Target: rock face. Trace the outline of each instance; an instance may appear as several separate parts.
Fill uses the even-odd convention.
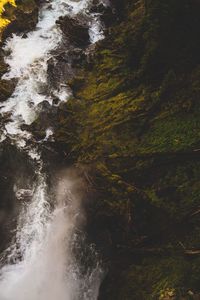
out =
[[[15,81],[9,81],[0,79],[0,103],[4,101],[9,97],[10,97],[14,89],[15,85]],[[3,55],[3,51],[0,50],[0,78],[2,77],[5,72],[6,74],[7,68],[7,66],[4,61]]]
[[[84,19],[82,20],[78,18],[72,18],[68,16],[65,16],[65,17],[58,19],[60,20],[56,23],[60,24],[60,27],[63,32],[65,37],[66,37],[69,42],[70,45],[74,45],[76,47],[84,48],[88,46],[89,44],[89,39],[88,26]]]
[[[100,290],[100,299],[132,300],[163,299],[198,299],[199,295],[200,262],[199,257],[199,191],[200,169],[199,132],[200,124],[199,97],[199,72],[200,61],[199,57],[200,47],[198,40],[200,24],[197,14],[199,3],[187,0],[181,1],[126,1],[116,1],[124,14],[109,28],[107,37],[96,48],[95,54],[89,65],[82,68],[70,83],[74,94],[74,99],[70,99],[57,118],[54,138],[62,154],[68,152],[66,157],[84,169],[93,184],[95,192],[88,208],[88,232],[99,248],[109,266],[109,270]]]
[[[0,238],[1,236],[0,251],[5,248],[5,247],[12,237],[10,235],[10,230],[15,228],[15,218],[18,213],[20,209],[20,203],[17,198],[17,190],[20,190],[20,188],[25,187],[29,188],[30,184],[34,177],[33,167],[26,155],[22,153],[13,146],[9,145],[9,143],[5,142],[0,145],[0,201]],[[21,194],[21,201],[26,199],[24,196],[22,200],[22,195]],[[16,190],[15,192],[14,186],[16,186]]]

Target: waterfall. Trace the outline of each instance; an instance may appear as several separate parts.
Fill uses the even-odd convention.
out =
[[[101,269],[98,264],[98,259],[86,271],[81,272],[80,266],[73,252],[76,247],[81,252],[79,237],[80,223],[84,213],[82,209],[81,198],[75,191],[76,185],[80,184],[79,180],[74,180],[68,175],[62,175],[56,185],[54,196],[49,194],[46,178],[40,153],[40,146],[31,142],[31,133],[20,128],[24,124],[30,125],[38,115],[38,103],[47,101],[53,106],[53,96],[56,95],[60,101],[66,101],[70,95],[69,87],[61,85],[58,89],[52,88],[51,93],[44,93],[40,91],[47,87],[47,73],[48,61],[62,42],[62,33],[56,22],[61,16],[88,15],[90,6],[92,1],[88,0],[51,0],[41,6],[38,23],[35,30],[24,35],[14,35],[6,41],[5,50],[10,54],[5,58],[10,70],[2,77],[7,80],[17,79],[17,84],[15,90],[10,98],[1,105],[0,112],[2,116],[9,114],[9,121],[5,123],[4,127],[0,134],[0,143],[7,139],[29,155],[30,159],[34,161],[36,178],[30,191],[16,191],[16,195],[23,195],[23,192],[29,192],[30,201],[22,205],[17,224],[16,233],[12,243],[3,255],[3,263],[0,272],[0,300],[94,300],[98,298],[98,291],[101,279]],[[89,14],[89,28],[90,42],[94,43],[103,37],[100,21],[97,14]],[[47,130],[46,140],[54,134],[51,130]],[[92,246],[88,245],[89,254],[95,256]]]

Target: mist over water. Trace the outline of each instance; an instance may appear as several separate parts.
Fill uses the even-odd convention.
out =
[[[9,72],[4,75],[4,79],[11,79],[16,78],[18,82],[13,95],[1,106],[0,111],[2,117],[9,113],[9,118],[0,134],[0,142],[8,139],[19,148],[27,153],[35,163],[35,170],[36,178],[29,190],[16,190],[16,195],[23,198],[23,193],[29,195],[29,201],[22,204],[13,241],[2,257],[2,267],[0,271],[0,300],[95,300],[98,296],[98,291],[101,280],[101,270],[93,248],[89,244],[87,254],[93,256],[93,264],[83,268],[73,250],[79,250],[81,255],[80,238],[83,242],[81,230],[81,224],[84,219],[84,212],[82,208],[80,193],[76,192],[81,182],[63,174],[55,185],[53,196],[49,192],[38,145],[31,142],[31,133],[21,129],[21,125],[30,124],[34,121],[38,113],[38,104],[46,100],[52,105],[53,95],[65,102],[70,94],[69,88],[63,85],[57,90],[49,87],[47,81],[47,74],[48,60],[53,56],[52,51],[57,49],[62,41],[62,34],[56,22],[63,15],[75,16],[79,14],[87,15],[92,1],[88,0],[73,1],[67,0],[52,0],[42,6],[40,10],[39,20],[35,31],[28,33],[26,37],[15,35],[7,41],[5,48],[10,54],[6,58],[6,62],[9,66]],[[98,16],[94,14],[89,14],[89,26],[90,42],[94,43],[103,37],[102,29]],[[54,132],[47,132],[46,141]]]
[[[51,210],[49,204],[49,200],[45,184],[41,177],[40,185],[36,187],[32,201],[22,212],[19,220],[15,242],[9,250],[8,248],[7,261],[11,263],[5,265],[1,270],[0,293],[0,299],[4,300],[53,300],[57,299],[62,300],[82,299],[89,300],[97,299],[99,286],[101,279],[101,270],[97,262],[82,275],[79,268],[80,267],[73,254],[74,248],[78,242],[78,230],[83,213],[81,205],[80,199],[74,197],[71,191],[74,184],[67,178],[60,179],[57,189],[55,207]],[[87,255],[95,255],[91,250]]]

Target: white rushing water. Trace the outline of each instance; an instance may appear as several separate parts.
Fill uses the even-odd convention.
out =
[[[74,186],[80,182],[73,182],[69,178],[61,178],[56,190],[55,197],[51,206],[45,175],[42,171],[42,163],[38,147],[27,143],[31,138],[31,133],[20,129],[22,124],[31,124],[36,118],[38,111],[37,105],[45,100],[52,104],[52,97],[42,91],[47,84],[47,74],[48,60],[53,56],[52,51],[57,49],[62,41],[62,34],[56,22],[60,17],[66,15],[75,16],[78,14],[87,15],[91,0],[52,0],[42,6],[40,12],[39,19],[36,29],[25,36],[15,35],[7,41],[5,49],[10,53],[6,60],[9,66],[9,72],[4,75],[4,79],[17,79],[18,83],[12,96],[1,106],[0,111],[3,118],[9,115],[9,120],[5,122],[5,126],[1,133],[0,142],[7,138],[18,147],[29,154],[32,159],[37,161],[36,173],[37,177],[30,191],[24,189],[15,192],[18,198],[23,197],[23,192],[29,195],[29,202],[22,206],[13,243],[4,255],[3,266],[0,271],[0,300],[97,300],[101,274],[101,272],[97,262],[95,266],[89,268],[84,274],[81,273],[73,251],[76,242],[77,230],[83,214],[79,197],[73,194]],[[98,16],[94,14],[89,19],[90,26],[89,31],[91,43],[94,43],[103,37],[101,26]],[[70,92],[62,86],[57,90],[52,90],[51,94],[55,95],[62,101],[67,100]],[[47,128],[45,141],[53,136],[52,128]]]
[[[101,271],[97,264],[90,269],[82,277],[79,271],[79,266],[75,259],[73,252],[74,242],[76,242],[76,228],[78,227],[82,213],[79,201],[79,197],[72,194],[74,182],[70,182],[69,178],[63,178],[59,183],[57,188],[55,209],[51,212],[49,204],[46,184],[43,177],[39,177],[40,184],[36,186],[32,201],[29,205],[24,207],[19,219],[15,243],[7,250],[7,259],[9,263],[4,266],[1,271],[0,292],[0,300],[7,300],[93,300],[97,299],[101,276]]]
[[[3,116],[9,114],[10,121],[7,123],[0,139],[1,140],[8,136],[16,140],[19,146],[25,146],[25,142],[30,136],[27,132],[20,129],[21,123],[31,124],[34,120],[36,116],[38,104],[46,100],[52,105],[52,97],[46,95],[41,92],[47,83],[47,73],[48,61],[52,56],[52,51],[58,47],[62,41],[62,35],[58,25],[56,23],[59,17],[67,15],[71,16],[75,16],[79,14],[87,15],[91,0],[69,1],[71,0],[52,0],[41,9],[39,20],[35,31],[28,33],[26,37],[15,35],[7,41],[5,49],[11,53],[5,60],[10,67],[10,71],[3,76],[4,79],[9,79],[18,78],[19,80],[16,88],[13,94],[7,102],[1,107],[0,112]],[[103,37],[102,29],[98,17],[94,13],[91,17],[89,31],[91,43],[94,43]],[[64,90],[63,86],[58,89],[51,92],[62,100],[68,100],[69,92],[67,86]]]

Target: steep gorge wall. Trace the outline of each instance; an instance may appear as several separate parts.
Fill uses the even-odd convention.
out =
[[[194,0],[170,1],[159,0],[143,1],[125,1],[115,0],[111,10],[104,11],[103,20],[107,26],[105,39],[97,44],[95,50],[88,55],[81,55],[76,63],[76,75],[69,82],[74,94],[66,104],[62,104],[53,115],[46,115],[53,120],[55,143],[46,144],[57,152],[63,164],[74,164],[85,174],[90,190],[91,200],[87,206],[88,218],[87,230],[90,238],[95,242],[103,258],[107,271],[100,293],[101,300],[199,299],[200,265],[199,212],[200,164],[199,160],[200,120],[199,102],[200,46],[199,2]],[[44,124],[41,116],[31,126],[36,139],[43,134]],[[5,87],[5,92],[9,93],[9,88]],[[1,82],[1,87],[8,83]]]
[[[117,1],[121,5],[120,13],[107,30],[106,38],[96,46],[95,52],[88,63],[77,72],[77,76],[70,82],[74,95],[60,113],[55,131],[55,139],[60,151],[67,153],[67,157],[85,170],[93,183],[94,199],[88,210],[88,232],[95,241],[108,264],[109,270],[101,289],[101,299],[145,299],[198,299],[200,271],[199,208],[200,153],[199,149],[200,131],[199,91],[200,49],[200,23],[198,15],[199,1],[155,1]]]

